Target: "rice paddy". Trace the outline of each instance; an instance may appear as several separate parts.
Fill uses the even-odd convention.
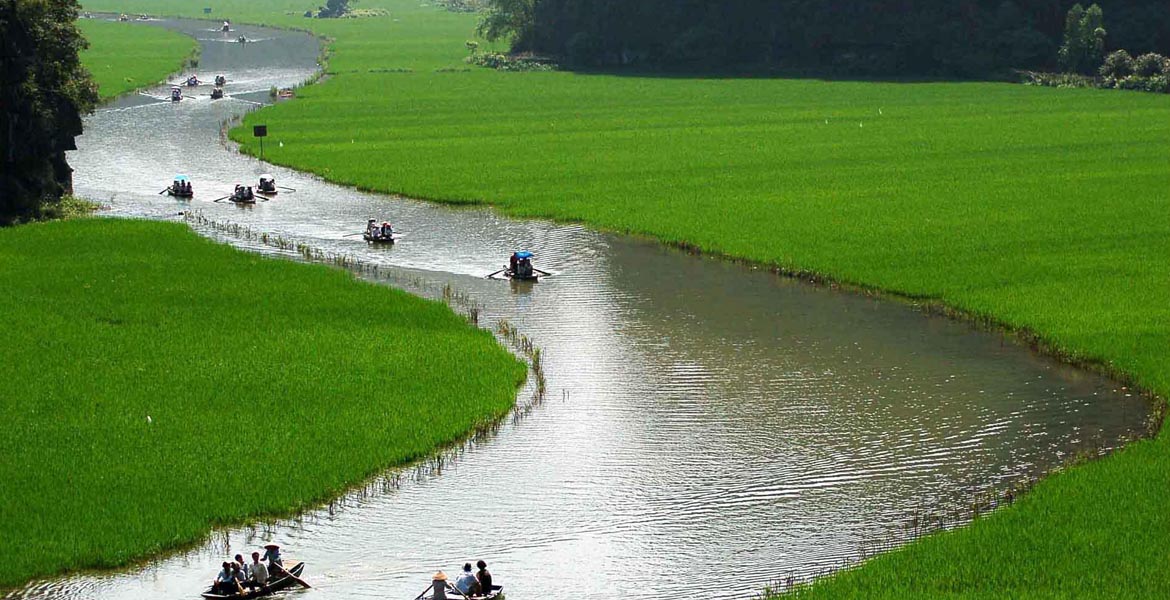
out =
[[[84,219],[0,229],[0,381],[19,382],[0,393],[5,435],[0,437],[0,523],[0,589],[68,569],[113,566],[198,540],[213,526],[298,510],[335,497],[347,487],[387,467],[417,459],[504,415],[512,406],[526,367],[498,344],[490,332],[476,329],[444,305],[358,281],[347,271],[263,258],[205,240],[179,224],[107,219]]]
[[[127,92],[149,86],[165,79],[169,74],[179,70],[183,63],[197,48],[197,43],[188,36],[159,28],[95,19],[82,19],[77,22],[91,46],[81,54],[83,64],[92,73],[102,99],[107,100]]]
[[[1170,392],[1170,228],[1166,169],[1170,146],[1170,96],[1035,88],[993,83],[887,83],[749,78],[636,77],[610,74],[506,73],[466,68],[461,61],[476,18],[399,0],[363,3],[391,10],[388,17],[322,22],[296,19],[288,2],[267,0],[234,6],[240,18],[306,27],[334,38],[330,80],[299,92],[298,101],[263,110],[245,121],[269,125],[265,158],[353,185],[449,202],[490,203],[513,215],[587,222],[596,227],[648,235],[669,242],[936,303],[1030,334],[1070,360],[1101,365],[1164,397]],[[1107,458],[1045,480],[1024,500],[960,530],[930,537],[800,592],[809,597],[1049,597],[1156,597],[1170,586],[1165,557],[1170,556],[1170,439],[1164,434]],[[158,12],[195,11],[174,1],[102,0],[86,3],[94,8],[151,5]],[[246,127],[232,132],[251,151]]]

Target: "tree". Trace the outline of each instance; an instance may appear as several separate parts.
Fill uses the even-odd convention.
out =
[[[334,18],[341,17],[349,11],[348,4],[350,0],[327,0],[325,7],[319,7],[318,18]]]
[[[72,189],[72,170],[65,160],[65,152],[76,148],[74,138],[82,132],[81,114],[91,112],[97,101],[96,87],[80,62],[79,51],[88,45],[75,25],[79,8],[77,0],[0,0],[0,164],[0,224],[9,224],[40,217]]]
[[[1086,9],[1078,3],[1067,12],[1063,43],[1058,54],[1060,65],[1066,72],[1089,74],[1100,65],[1104,57],[1106,33],[1102,9],[1095,3]]]
[[[486,14],[481,19],[477,28],[477,34],[492,42],[511,37],[513,50],[521,50],[530,49],[535,18],[535,0],[489,0]]]

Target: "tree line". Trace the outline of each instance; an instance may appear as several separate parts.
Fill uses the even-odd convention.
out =
[[[1061,66],[1067,16],[1075,0],[491,0],[480,31],[490,37],[511,37],[514,50],[557,56],[566,64],[581,67],[624,65],[705,70],[750,67],[773,69],[803,69],[866,75],[981,77],[1016,69],[1052,70]],[[1109,48],[1125,48],[1135,54],[1170,51],[1170,0],[1099,0]],[[1074,47],[1075,60],[1087,61],[1099,49]]]
[[[75,25],[79,10],[76,0],[0,0],[0,225],[38,218],[52,212],[53,208],[72,187],[72,171],[65,159],[65,151],[75,149],[74,138],[82,132],[81,115],[94,107],[98,99],[96,88],[79,59],[78,52],[87,44]]]

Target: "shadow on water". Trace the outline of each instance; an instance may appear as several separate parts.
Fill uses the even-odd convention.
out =
[[[975,497],[996,497],[1081,455],[1105,452],[1143,430],[1150,408],[1143,398],[1107,379],[1034,354],[1008,338],[894,303],[802,284],[752,268],[570,225],[507,219],[487,209],[454,209],[340,187],[220,148],[220,124],[251,109],[249,103],[198,98],[176,104],[125,98],[92,116],[71,160],[79,194],[107,203],[112,215],[169,219],[186,212],[197,231],[247,249],[344,266],[364,278],[449,302],[481,325],[538,356],[545,399],[429,461],[379,476],[333,503],[294,519],[218,532],[197,548],[114,573],[78,575],[29,585],[11,598],[193,598],[207,583],[223,556],[274,538],[309,565],[306,575],[315,588],[294,593],[297,598],[414,598],[430,573],[484,557],[514,598],[541,597],[549,577],[585,572],[576,593],[581,598],[688,596],[741,598],[758,592],[781,575],[834,567],[891,536],[892,525],[923,517],[923,507],[960,515]],[[314,74],[317,43],[307,35],[254,28],[245,34],[265,41],[241,46],[205,41],[199,72],[227,74],[229,93],[294,85]],[[297,191],[245,209],[210,201],[262,172]],[[518,248],[533,250],[538,267],[555,274],[529,287],[484,279]],[[392,248],[372,248],[351,236],[370,218],[391,220],[405,233]],[[179,171],[191,177],[197,197],[185,202],[155,194]],[[203,22],[167,24],[206,38]],[[685,564],[687,577],[667,583],[652,575],[675,572]],[[539,390],[531,377],[521,404]]]

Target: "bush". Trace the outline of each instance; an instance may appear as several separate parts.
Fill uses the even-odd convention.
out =
[[[516,58],[500,53],[487,52],[470,56],[465,59],[467,63],[502,71],[519,72],[542,71],[551,71],[556,70],[556,64],[546,63],[535,60],[520,58]]]
[[[1167,59],[1159,54],[1153,53],[1146,53],[1136,58],[1133,62],[1133,73],[1141,77],[1151,77],[1165,74]]]
[[[1130,54],[1124,50],[1118,50],[1108,54],[1099,70],[1100,75],[1113,78],[1120,79],[1127,77],[1134,73],[1134,60]]]
[[[602,44],[597,37],[587,32],[578,32],[572,36],[566,45],[566,56],[570,64],[577,66],[595,66],[602,63]]]

